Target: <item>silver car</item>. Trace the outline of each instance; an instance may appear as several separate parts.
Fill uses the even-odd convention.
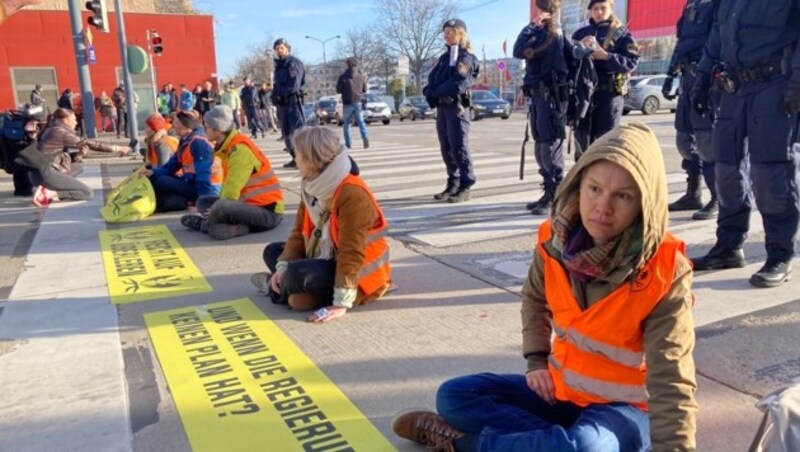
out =
[[[668,76],[663,75],[650,75],[636,76],[631,78],[631,90],[629,95],[625,100],[623,114],[627,114],[632,110],[640,110],[643,114],[648,115],[653,114],[662,109],[667,109],[674,111],[677,107],[677,97],[672,100],[667,100],[663,95],[661,91],[665,80]],[[677,77],[673,84],[673,94],[677,93],[680,82]]]

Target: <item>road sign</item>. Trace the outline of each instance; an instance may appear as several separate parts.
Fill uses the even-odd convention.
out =
[[[504,71],[507,69],[507,65],[505,60],[498,60],[497,65],[497,69],[500,71]]]
[[[407,56],[399,56],[398,59],[398,70],[397,68],[398,75],[408,75],[409,73],[409,60]]]

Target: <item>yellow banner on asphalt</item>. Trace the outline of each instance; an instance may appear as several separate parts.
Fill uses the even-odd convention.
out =
[[[133,302],[207,292],[213,290],[209,284],[165,225],[156,225],[143,227],[100,231],[99,237],[111,302],[116,304]]]
[[[150,336],[191,445],[193,451],[365,451],[375,452],[396,450],[360,411],[293,341],[289,339],[251,300],[244,298],[209,305],[144,314]]]

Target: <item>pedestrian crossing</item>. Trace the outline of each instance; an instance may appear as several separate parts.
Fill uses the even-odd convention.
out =
[[[544,217],[533,217],[523,206],[541,195],[541,181],[530,144],[524,180],[519,180],[519,156],[504,152],[482,149],[472,151],[477,183],[471,189],[472,199],[467,202],[454,204],[433,200],[432,195],[441,191],[445,187],[446,175],[438,146],[404,143],[394,140],[385,142],[373,142],[369,149],[355,148],[349,152],[359,166],[361,174],[381,203],[394,235],[434,247],[448,247],[527,234],[537,229]],[[705,243],[714,240],[714,221],[690,222],[684,218],[674,223],[682,232],[690,235],[695,243]],[[282,186],[287,190],[299,193],[300,177],[296,170],[284,170],[279,165],[287,158],[286,154],[267,150],[268,154],[278,168]],[[682,171],[667,174],[667,180],[671,190],[670,201],[680,196],[685,186],[685,175]],[[758,229],[761,220],[754,216],[753,227]],[[567,170],[574,164],[568,155]]]

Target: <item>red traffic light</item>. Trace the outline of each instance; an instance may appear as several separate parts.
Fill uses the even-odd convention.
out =
[[[162,46],[163,40],[157,32],[153,31],[151,34],[151,44],[154,55],[160,56],[163,51],[163,44]]]

